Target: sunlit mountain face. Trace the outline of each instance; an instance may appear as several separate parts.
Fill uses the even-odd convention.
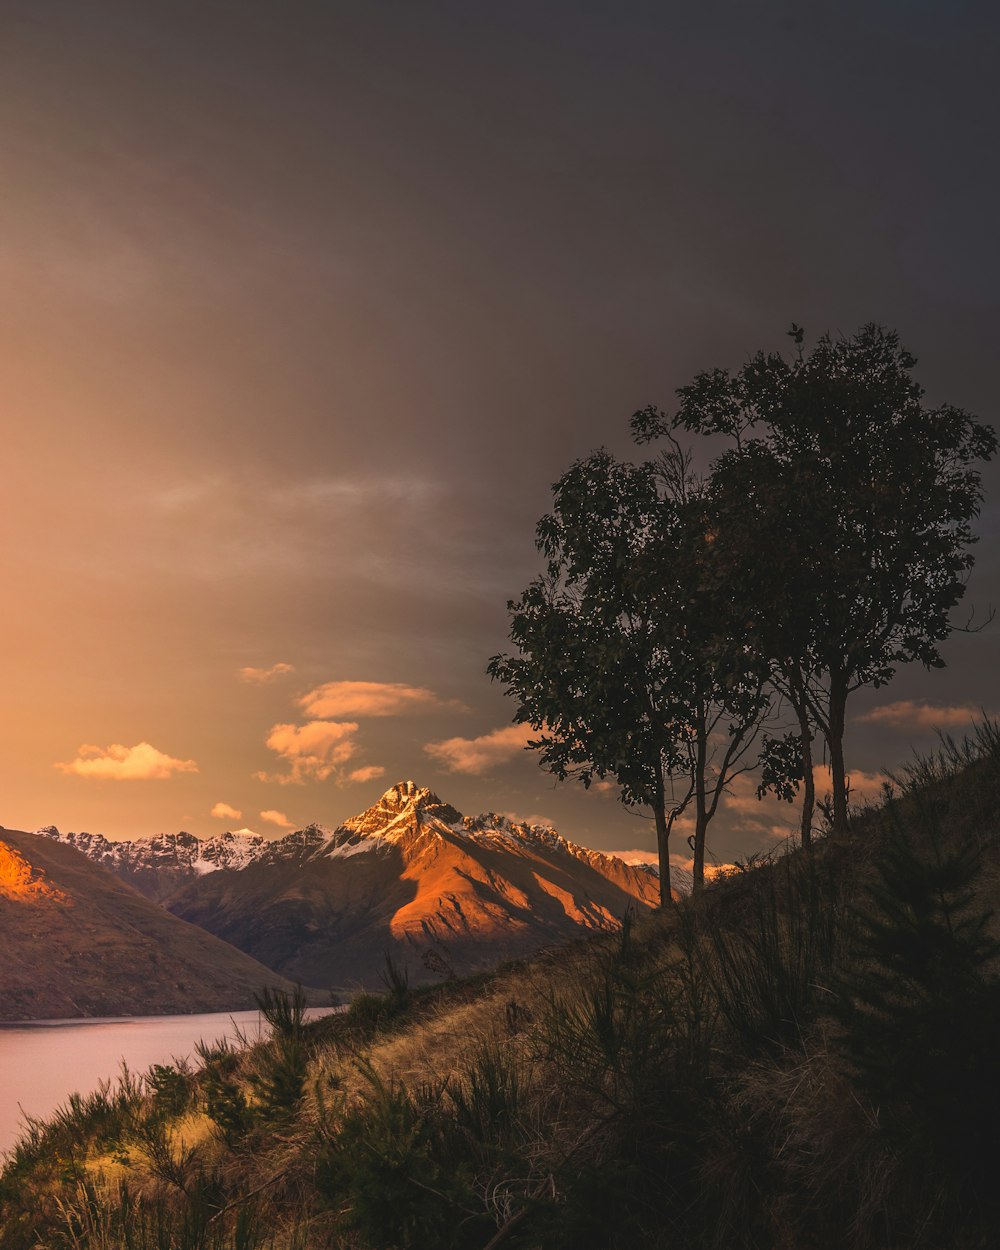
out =
[[[659,903],[659,882],[654,870],[583,848],[546,826],[515,821],[493,812],[467,817],[427,788],[407,780],[390,787],[372,806],[335,829],[313,824],[273,841],[228,834],[204,843],[188,834],[117,843],[47,829],[39,830],[38,840],[74,848],[177,916],[222,938],[289,979],[340,989],[362,985],[378,989],[388,950],[415,982],[481,969],[587,933],[615,931],[628,911],[644,911]]]
[[[65,905],[70,903],[69,897],[46,881],[44,871],[34,865],[12,845],[0,840],[0,895],[5,901],[31,905],[50,903]]]

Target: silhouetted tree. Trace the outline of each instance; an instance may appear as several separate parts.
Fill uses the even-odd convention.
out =
[[[709,576],[712,535],[706,528],[700,488],[692,480],[687,459],[674,444],[657,462],[638,466],[621,462],[603,450],[575,464],[554,487],[554,511],[539,522],[537,544],[547,560],[547,571],[510,604],[512,638],[520,655],[492,657],[488,670],[519,701],[515,720],[540,731],[531,745],[539,751],[542,765],[560,778],[577,777],[588,787],[595,778],[614,777],[624,804],[650,806],[656,823],[662,902],[670,898],[669,839],[674,822],[693,805],[695,830],[692,840],[695,886],[703,884],[706,833],[728,783],[743,768],[764,712],[763,674],[752,669],[724,602],[713,592]]]
[[[633,430],[640,441],[662,436],[675,428],[727,436],[733,445],[714,464],[710,491],[718,519],[715,565],[720,595],[728,590],[741,612],[749,645],[769,658],[774,682],[794,708],[799,725],[802,775],[812,774],[808,751],[812,725],[824,735],[831,768],[834,829],[846,828],[848,785],[843,746],[848,695],[862,686],[887,684],[900,664],[917,661],[929,668],[944,665],[938,645],[951,631],[950,614],[964,592],[981,495],[980,475],[973,464],[992,457],[998,445],[993,430],[954,406],[925,407],[923,390],[910,374],[916,362],[893,331],[869,323],[851,337],[822,336],[809,354],[802,351],[803,331],[793,325],[794,357],[760,352],[734,374],[720,368],[701,374],[679,392],[680,406],[672,417],[652,407],[634,415]]]

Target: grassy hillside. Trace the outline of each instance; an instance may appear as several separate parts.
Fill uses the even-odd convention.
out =
[[[253,1007],[255,990],[266,984],[291,990],[292,984],[231,945],[167,913],[70,846],[24,832],[0,830],[0,1020],[232,1010]]]
[[[1000,992],[991,907],[997,896],[1000,736],[986,725],[974,741],[914,765],[893,799],[857,817],[848,839],[734,874],[689,903],[492,976],[413,991],[387,969],[388,994],[358,998],[347,1014],[304,1026],[289,1000],[271,1001],[274,1040],[246,1051],[206,1051],[200,1071],[160,1070],[75,1106],[22,1142],[0,1181],[0,1247],[105,1250],[495,1250],[625,1250],[834,1247],[971,1250],[995,1245],[1000,1210],[992,1166],[1000,1116]]]

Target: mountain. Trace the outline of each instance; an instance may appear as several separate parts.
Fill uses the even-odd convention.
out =
[[[111,840],[100,834],[70,832],[63,834],[54,826],[46,826],[35,832],[74,847],[90,859],[113,872],[148,898],[161,901],[190,878],[221,869],[241,868],[252,862],[271,845],[270,840],[249,831],[230,832],[208,839],[201,839],[184,831],[138,840]]]
[[[254,1006],[253,994],[265,985],[291,988],[288,982],[243,952],[167,912],[94,863],[74,847],[27,833],[0,828],[0,1020],[237,1010]]]
[[[627,910],[656,906],[659,883],[654,871],[575,845],[550,828],[513,821],[493,813],[467,818],[427,789],[407,780],[392,787],[371,807],[334,830],[315,824],[273,841],[227,843],[225,838],[201,842],[188,835],[117,844],[46,830],[47,836],[67,839],[163,902],[171,912],[216,934],[287,977],[320,986],[377,986],[386,951],[407,967],[413,980],[475,971],[594,930],[616,928]]]

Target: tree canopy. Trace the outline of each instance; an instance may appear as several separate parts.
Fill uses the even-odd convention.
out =
[[[793,353],[758,353],[736,372],[714,368],[679,390],[676,412],[647,408],[632,417],[636,441],[665,440],[661,456],[636,466],[601,450],[575,463],[554,486],[553,510],[537,524],[537,544],[547,568],[509,607],[515,656],[494,655],[488,670],[518,702],[515,720],[533,726],[541,764],[560,778],[613,779],[625,804],[649,806],[656,822],[663,899],[669,898],[669,840],[674,824],[685,812],[693,817],[694,884],[703,882],[707,829],[733,776],[758,764],[761,788],[789,799],[803,786],[802,841],[809,845],[814,808],[813,739],[821,735],[832,771],[832,827],[846,829],[849,788],[843,745],[848,697],[859,688],[887,684],[901,664],[943,665],[940,644],[952,630],[951,614],[964,592],[982,491],[978,463],[994,456],[998,444],[993,429],[953,405],[928,406],[912,372],[916,362],[892,331],[870,323],[850,337],[823,335],[807,353],[801,328],[792,326]],[[681,429],[726,440],[707,479],[698,481],[674,433]],[[781,738],[760,733],[775,694],[794,712],[795,730]]]
[[[846,826],[848,785],[843,750],[847,698],[861,686],[887,684],[899,665],[917,661],[929,668],[943,665],[939,644],[952,630],[951,612],[964,593],[982,490],[977,462],[990,459],[998,445],[993,429],[949,403],[929,408],[912,372],[916,362],[892,331],[870,323],[849,337],[822,336],[807,354],[800,327],[792,330],[794,356],[759,352],[735,373],[717,369],[701,374],[679,391],[680,405],[672,416],[651,408],[634,415],[633,429],[639,441],[659,437],[677,429],[726,436],[731,445],[713,465],[710,490],[719,528],[716,557],[721,586],[742,603],[748,636],[770,663],[772,678],[796,711],[805,750],[811,724],[824,736],[831,766],[834,828]]]
[[[669,837],[675,821],[692,807],[695,827],[692,844],[695,881],[703,881],[706,832],[728,781],[742,768],[764,711],[763,674],[754,670],[730,620],[725,602],[713,593],[707,573],[712,535],[705,528],[702,490],[691,478],[687,460],[674,444],[658,461],[635,466],[602,451],[576,463],[554,487],[554,510],[539,522],[537,544],[547,560],[547,571],[510,604],[511,634],[520,654],[493,656],[488,671],[519,701],[515,719],[537,729],[541,764],[560,778],[574,776],[589,786],[595,778],[613,777],[625,804],[650,807],[656,823],[662,899],[670,899]]]

